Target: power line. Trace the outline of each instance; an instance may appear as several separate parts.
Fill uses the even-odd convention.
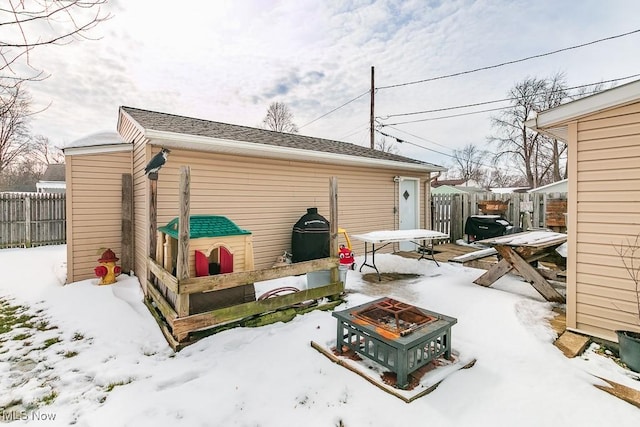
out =
[[[448,78],[500,67],[533,59],[551,55],[558,53],[583,47],[614,39],[623,37],[640,32],[640,28],[626,33],[616,35],[577,45],[572,46],[541,54],[535,55],[520,59],[509,61],[494,65],[482,67],[474,69],[426,79],[410,82],[378,87],[375,90],[392,88],[411,85]],[[372,92],[368,90],[324,114],[298,128],[301,129],[325,117],[368,94]],[[459,109],[464,107],[455,107]]]
[[[405,124],[422,122],[429,121],[439,120],[443,119],[459,117],[484,113],[488,112],[499,111],[512,107],[508,106],[506,107],[501,107],[489,109],[479,110],[471,112],[462,113],[444,116],[441,116],[429,118],[413,120],[401,122],[397,122],[388,124],[379,124],[384,127]]]
[[[411,142],[385,133],[381,131],[376,129],[376,132],[380,133],[381,135],[395,139],[398,143],[405,143],[411,145],[442,155],[447,156],[445,157],[455,158],[454,156],[446,153],[441,152],[437,150],[431,149],[427,147],[417,144]]]
[[[459,109],[482,105],[516,100],[518,98],[507,98],[503,99],[456,106],[408,113],[401,113],[377,118],[383,120],[387,120],[388,118],[421,114]],[[451,115],[434,117],[422,119],[399,122],[388,124],[384,124],[380,123],[381,126],[389,126],[403,124],[415,123],[429,121],[458,117],[508,109],[513,107],[511,106],[480,110],[469,112]],[[554,93],[565,90],[567,91],[579,89],[591,86],[625,80],[640,76],[640,74],[636,74],[620,78],[613,79],[571,87],[551,92]],[[585,96],[597,93],[599,92],[595,90],[585,94]]]
[[[640,32],[640,28],[629,32],[608,37],[585,43],[564,48],[553,51],[535,55],[515,60],[505,62],[494,65],[487,66],[465,71],[429,78],[410,82],[378,87],[377,89],[387,89],[411,85],[433,81],[449,78],[491,69],[522,62],[537,58],[548,56],[562,52],[580,48],[598,43],[623,37]]]
[[[357,100],[365,95],[370,93],[370,90],[368,90],[354,98],[335,108],[330,111],[311,121],[299,127],[299,129],[301,129],[319,120],[336,111]]]
[[[394,114],[385,116],[384,118],[380,117],[381,119],[385,120],[393,117],[397,117],[414,115],[430,113],[447,111],[456,109],[467,108],[495,103],[507,102],[516,99],[514,98],[506,98],[504,99],[496,100],[480,102],[462,105],[458,106],[438,108],[439,109],[425,110],[416,112],[402,113]]]
[[[398,125],[415,123],[445,119],[452,118],[460,117],[478,114],[489,112],[500,111],[510,109],[514,106],[506,106],[504,107],[499,107],[490,109],[478,110],[470,112],[456,114],[443,116],[433,117],[423,119],[411,120],[386,124],[378,122],[380,126],[384,127]],[[597,93],[600,91],[591,91],[593,92],[586,93],[585,96]]]
[[[432,140],[413,134],[404,130],[389,126],[392,129],[406,134],[424,141],[435,145],[439,146],[448,150],[455,151],[450,148],[450,147]]]
[[[385,136],[395,139],[399,143],[404,143],[429,151],[439,154],[443,155],[452,159],[456,159],[456,156],[438,151],[400,138],[390,135],[378,130],[375,131]],[[417,135],[402,131],[394,128],[394,129],[408,134],[414,137],[425,141],[431,143],[442,146],[448,149],[448,147],[446,147],[433,141],[428,140]],[[510,171],[514,171],[521,174],[521,171],[515,168],[505,165],[501,165],[500,168],[506,169]],[[492,169],[498,169],[498,165],[489,165],[482,163],[476,163],[480,166]],[[495,155],[495,153],[489,152],[487,151],[488,154]]]
[[[370,130],[369,129],[369,123],[367,122],[366,124],[360,125],[355,128],[353,128],[345,134],[336,139],[339,140],[343,140],[357,133]]]

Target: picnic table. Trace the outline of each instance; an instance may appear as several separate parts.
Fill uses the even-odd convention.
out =
[[[515,270],[541,294],[548,301],[565,303],[565,297],[558,292],[532,263],[549,256],[561,245],[567,241],[567,234],[544,230],[517,233],[478,241],[480,243],[493,247],[502,258],[473,283],[488,287],[510,271]]]
[[[439,266],[438,262],[435,260],[433,252],[433,241],[439,239],[448,239],[449,235],[438,231],[423,229],[411,229],[409,230],[392,230],[376,231],[363,234],[358,234],[351,236],[358,240],[364,241],[365,247],[365,258],[363,263],[360,267],[359,272],[365,265],[376,270],[379,282],[381,279],[380,273],[375,263],[375,257],[376,251],[391,243],[406,241],[412,242],[423,248],[422,254],[419,259],[423,259],[426,251],[425,242],[429,242],[431,257],[434,262]],[[367,263],[368,257],[368,244],[371,244],[371,264]]]

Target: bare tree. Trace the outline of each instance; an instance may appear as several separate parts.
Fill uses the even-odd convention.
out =
[[[30,106],[30,97],[26,91],[22,89],[21,84],[13,88],[4,88],[0,94],[0,175],[8,167],[22,156],[28,154],[31,149],[31,140],[29,130]]]
[[[489,170],[485,175],[482,182],[484,188],[489,188],[494,187],[498,188],[522,186],[524,184],[522,176],[516,176],[509,174],[505,172],[505,168],[496,167]]]
[[[567,177],[567,164],[566,153],[568,148],[566,143],[553,138],[545,137],[542,143],[546,142],[549,147],[549,157],[547,161],[551,166],[551,182],[555,182]],[[559,106],[568,96],[567,86],[564,74],[556,74],[546,81],[546,90],[543,96],[542,109],[545,110]],[[565,165],[560,165],[562,161]]]
[[[42,177],[44,172],[40,164],[38,164],[32,159],[27,157],[23,157],[2,172],[0,175],[0,190],[5,191],[36,191],[36,184]]]
[[[492,117],[492,123],[498,134],[489,138],[493,142],[497,143],[499,152],[496,158],[513,162],[515,166],[521,169],[526,183],[531,187],[536,187],[547,182],[553,181],[550,171],[554,171],[559,177],[561,173],[560,160],[567,147],[543,135],[528,129],[524,124],[534,113],[560,104],[567,96],[565,79],[563,74],[557,74],[548,79],[539,79],[529,77],[515,85],[509,92],[509,97],[512,101],[512,107],[496,117]]]
[[[293,115],[287,105],[281,102],[272,102],[267,109],[267,113],[262,122],[264,127],[273,131],[289,133],[298,133],[298,127],[293,121]]]
[[[386,153],[394,154],[398,154],[399,150],[397,146],[393,141],[389,141],[386,137],[383,136],[375,142],[375,149]]]
[[[89,38],[89,31],[102,22],[110,18],[110,14],[101,9],[109,0],[5,0],[0,7],[0,70],[2,79],[0,86],[7,87],[12,87],[24,80],[37,80],[45,77],[42,71],[31,66],[29,59],[30,52],[35,48],[47,45],[68,43],[74,40]],[[25,71],[23,67],[25,63],[31,71]]]
[[[483,160],[486,156],[486,152],[480,149],[475,145],[469,143],[460,150],[454,150],[453,158],[454,164],[453,168],[459,177],[465,179],[465,181],[473,180],[477,182],[481,182],[485,173],[482,164]]]
[[[64,155],[61,149],[53,144],[49,139],[49,138],[42,135],[38,135],[33,138],[33,141],[31,147],[31,156],[35,162],[40,164],[44,167],[53,164],[57,164],[64,163]]]

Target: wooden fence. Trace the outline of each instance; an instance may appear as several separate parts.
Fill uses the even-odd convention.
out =
[[[66,194],[50,193],[0,193],[0,248],[27,247],[61,244],[66,243]]]
[[[468,216],[482,214],[478,207],[478,202],[488,200],[497,200],[508,202],[508,207],[503,216],[512,224],[525,230],[530,229],[555,227],[558,223],[547,224],[549,211],[553,209],[549,206],[556,201],[567,198],[567,193],[554,193],[550,194],[540,193],[511,193],[503,194],[486,192],[488,193],[454,194],[431,194],[431,205],[432,229],[449,234],[452,242],[464,238],[464,225]]]

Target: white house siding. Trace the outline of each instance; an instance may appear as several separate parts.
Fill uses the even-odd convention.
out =
[[[570,208],[569,216],[574,212],[577,224],[575,236],[575,249],[570,254],[575,254],[575,299],[568,302],[568,325],[595,336],[615,340],[615,329],[640,329],[640,325],[633,284],[613,247],[628,239],[633,239],[640,231],[640,127],[640,102],[589,116],[569,127],[577,139],[575,147],[576,160],[569,167],[575,167],[574,178],[570,191],[576,194],[574,207]],[[570,312],[575,306],[575,313]]]
[[[93,268],[98,265],[97,261],[104,250],[110,248],[119,256],[121,248],[121,220],[122,174],[131,172],[131,151],[120,152],[70,155],[66,156],[66,173],[69,190],[67,194],[67,282],[69,283],[94,277]]]

